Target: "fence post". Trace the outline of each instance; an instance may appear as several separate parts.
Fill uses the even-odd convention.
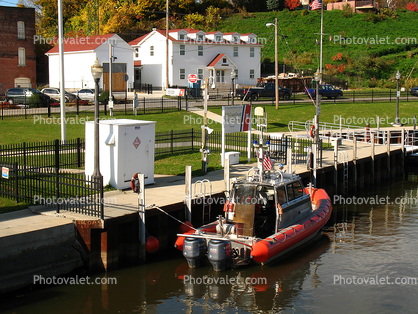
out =
[[[47,116],[50,117],[51,116],[51,112],[50,99],[48,99],[47,102]]]
[[[192,127],[191,132],[191,139],[192,151],[194,151],[194,130]]]
[[[374,97],[373,88],[372,91],[372,102],[373,104]]]
[[[59,141],[57,138],[54,142],[55,150],[55,155],[54,153],[55,159],[55,172],[56,183],[55,181],[56,186],[55,188],[56,192],[56,196],[57,204],[56,203],[57,208],[56,213],[59,213],[60,209],[60,205],[58,201],[60,197],[59,180]]]
[[[353,103],[355,103],[355,90],[353,90]]]
[[[81,142],[80,138],[77,138],[77,165],[80,169],[81,165]]]
[[[170,133],[170,141],[171,153],[173,153],[173,130],[171,130]]]
[[[104,200],[103,202],[104,196],[103,180],[103,176],[101,175],[99,179],[100,187],[99,186],[100,192],[100,219],[104,220]]]
[[[162,95],[161,100],[161,104],[162,114],[164,111],[164,98]]]
[[[18,187],[19,187],[18,180],[18,162],[14,162],[13,165],[13,171],[15,175],[15,198],[17,203],[19,202],[19,198]]]
[[[388,102],[391,102],[391,88],[390,91],[390,101]]]
[[[55,140],[54,141],[54,148],[55,164],[55,168],[59,170],[59,147],[60,149],[59,144],[59,140],[57,139]]]
[[[26,142],[23,142],[23,164],[25,171],[26,169]]]
[[[79,115],[79,106],[78,97],[76,97],[76,115]]]

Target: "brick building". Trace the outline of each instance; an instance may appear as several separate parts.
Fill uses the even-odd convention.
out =
[[[36,63],[35,44],[34,40],[35,36],[35,8],[11,7],[0,6],[0,89],[0,94],[3,95],[7,89],[18,86],[27,87],[36,87]]]

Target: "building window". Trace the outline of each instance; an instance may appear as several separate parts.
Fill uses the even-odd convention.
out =
[[[135,48],[135,58],[138,58],[139,57],[139,53],[138,48]]]
[[[218,42],[220,42],[222,40],[222,36],[218,35],[217,35],[215,40]]]
[[[204,39],[204,35],[198,35],[198,39],[199,41],[203,41]]]
[[[18,65],[21,66],[26,66],[26,59],[25,52],[25,48],[19,48],[18,51]]]
[[[236,36],[233,37],[233,42],[238,42],[239,40],[240,39]]]
[[[234,47],[233,50],[233,55],[234,57],[238,57],[238,47]]]
[[[154,56],[154,46],[150,46],[150,56]]]
[[[185,55],[185,45],[180,45],[180,55]]]
[[[179,37],[180,40],[184,40],[185,39],[185,35],[184,34],[180,34]]]
[[[186,75],[185,74],[185,69],[180,69],[180,79],[185,79]]]
[[[18,39],[25,39],[25,25],[23,21],[18,21],[17,23]]]
[[[254,55],[254,47],[250,47],[250,57],[254,57],[255,53]]]
[[[255,75],[254,76],[255,72],[254,69],[250,69],[250,79],[254,79]]]
[[[198,79],[203,80],[204,76],[203,78],[203,69],[198,69],[197,73],[198,71]]]
[[[225,58],[223,58],[222,63],[225,64],[227,63],[227,59]]]
[[[203,56],[203,46],[198,46],[198,56]]]
[[[255,43],[255,38],[253,37],[250,38],[250,43]]]

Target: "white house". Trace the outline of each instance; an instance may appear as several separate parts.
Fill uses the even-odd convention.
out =
[[[109,71],[110,49],[112,49],[113,62],[112,71],[113,71],[112,80],[113,91],[124,91],[128,88],[133,88],[134,72],[133,50],[131,46],[116,34],[109,34],[105,35],[101,35],[85,37],[64,38],[64,85],[67,90],[72,91],[84,88],[94,88],[94,81],[91,72],[91,67],[97,58],[104,69],[104,73],[100,81],[100,88],[103,90],[109,90]],[[58,45],[50,49],[47,53],[49,64],[49,83],[50,87],[59,87],[59,49]],[[127,77],[124,74],[128,74],[128,81],[124,82]]]
[[[255,84],[260,76],[260,56],[262,45],[257,42],[257,36],[252,33],[248,34],[213,32],[206,32],[190,28],[169,30],[168,51],[168,85],[187,86],[189,74],[196,74],[203,84],[206,77],[213,77],[216,84],[231,84],[231,71],[236,73],[235,83],[244,84]],[[135,49],[134,57],[135,69],[135,86],[139,81],[143,84],[151,84],[156,88],[166,88],[166,39],[165,30],[154,30],[153,31],[128,43]]]

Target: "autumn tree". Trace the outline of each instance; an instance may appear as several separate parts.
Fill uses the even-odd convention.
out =
[[[285,0],[285,7],[292,11],[293,10],[297,7],[300,6],[300,1],[298,0]]]

